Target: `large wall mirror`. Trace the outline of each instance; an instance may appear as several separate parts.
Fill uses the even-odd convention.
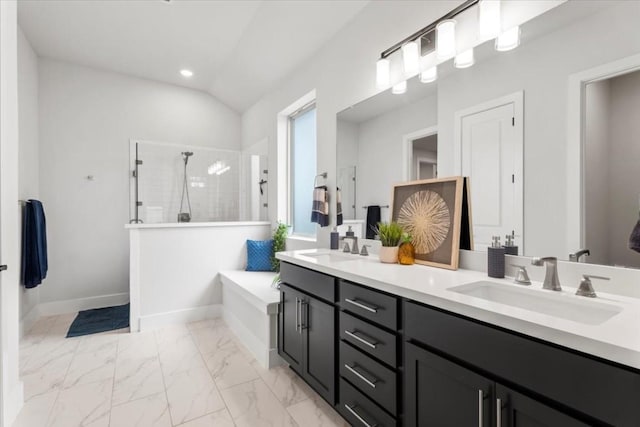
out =
[[[409,80],[406,93],[394,96],[389,89],[340,112],[337,117],[337,169],[346,182],[356,183],[343,194],[343,205],[351,209],[345,218],[364,228],[367,205],[382,205],[382,220],[389,220],[392,184],[410,180],[457,175],[470,176],[475,250],[484,250],[493,235],[515,234],[521,254],[532,256],[555,256],[563,260],[583,248],[591,253],[581,259],[586,262],[640,268],[640,254],[629,249],[629,238],[640,211],[640,66],[640,1],[585,1],[568,1],[521,25],[521,46],[508,52],[496,52],[493,40],[475,47],[476,65],[458,70],[450,60],[438,66],[438,80],[422,84],[417,77]],[[581,82],[577,92],[570,89],[576,75],[595,69],[601,70],[597,78]],[[577,142],[572,146],[571,134]]]

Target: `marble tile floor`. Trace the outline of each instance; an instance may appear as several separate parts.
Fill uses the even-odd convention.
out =
[[[76,314],[70,314],[40,319],[23,339],[20,348],[20,369],[25,388],[25,405],[12,427],[159,427],[252,426],[286,427],[347,426],[334,410],[287,367],[264,370],[219,318],[170,327],[152,332],[130,334],[125,330],[68,339],[64,337]]]

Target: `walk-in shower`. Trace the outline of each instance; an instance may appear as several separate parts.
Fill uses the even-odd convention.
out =
[[[150,224],[159,223],[192,223],[249,220],[266,220],[267,214],[268,184],[262,184],[264,195],[260,194],[259,180],[268,180],[266,173],[259,173],[268,168],[267,156],[260,156],[260,162],[251,168],[251,159],[256,156],[239,151],[162,142],[132,140],[130,144],[130,204],[131,222]],[[251,208],[255,205],[261,208],[256,216],[252,215]],[[250,174],[255,168],[255,175]]]
[[[184,170],[183,177],[182,192],[180,204],[180,209],[177,218],[177,222],[190,222],[192,213],[191,208],[191,204],[189,196],[188,180],[187,169],[188,162],[190,157],[193,156],[193,152],[185,152],[187,151],[181,153],[184,163]],[[186,195],[186,206],[188,210],[187,212],[183,211],[185,197]]]

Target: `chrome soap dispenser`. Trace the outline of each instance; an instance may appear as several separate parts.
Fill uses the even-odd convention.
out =
[[[492,246],[487,249],[488,253],[487,254],[488,265],[487,268],[488,276],[494,278],[504,278],[505,272],[505,247],[501,246],[499,236],[492,236]]]

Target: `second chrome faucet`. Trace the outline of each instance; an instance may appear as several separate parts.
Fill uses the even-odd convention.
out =
[[[541,266],[546,265],[546,269],[545,278],[543,284],[543,289],[546,289],[556,291],[560,291],[562,290],[558,275],[557,268],[557,257],[543,257],[541,258],[532,258],[531,265],[537,266]]]

